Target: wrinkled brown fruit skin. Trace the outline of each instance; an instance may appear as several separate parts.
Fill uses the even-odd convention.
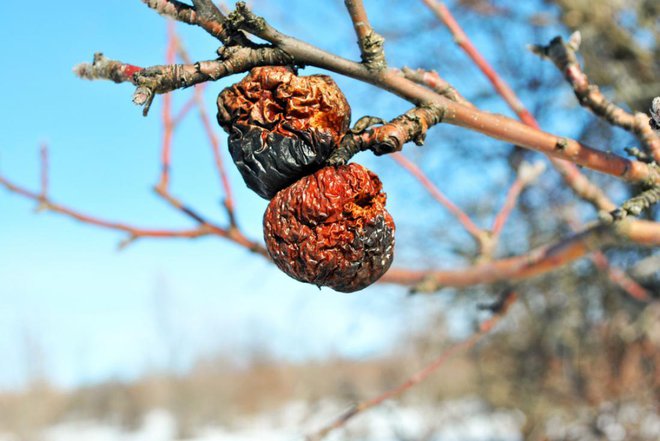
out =
[[[312,173],[319,169],[337,146],[349,127],[351,115],[350,107],[345,97],[334,81],[326,75],[298,76],[289,68],[278,66],[267,66],[253,69],[243,80],[223,90],[217,99],[218,111],[217,118],[220,125],[229,135],[229,150],[248,187],[266,199],[271,199],[276,193],[301,177]]]
[[[352,163],[344,166],[327,167],[301,179],[277,194],[270,202],[264,216],[264,235],[268,253],[279,268],[290,276],[300,281],[322,286],[328,286],[339,292],[352,292],[360,290],[375,282],[389,269],[393,259],[395,225],[391,216],[385,209],[386,195],[382,190],[382,184],[376,175],[360,165]]]

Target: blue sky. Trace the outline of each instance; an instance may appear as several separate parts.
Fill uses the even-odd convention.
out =
[[[44,372],[55,383],[66,385],[137,374],[151,367],[184,367],[199,353],[217,351],[240,356],[264,344],[275,353],[296,359],[336,354],[365,357],[389,348],[401,329],[422,321],[429,309],[444,307],[442,297],[406,299],[404,289],[376,286],[351,296],[294,282],[259,257],[220,239],[176,240],[141,240],[120,252],[116,249],[122,234],[83,225],[57,215],[35,212],[35,204],[2,190],[0,199],[0,389],[20,386],[29,376]],[[190,227],[190,221],[155,197],[151,190],[159,170],[158,158],[161,138],[160,103],[157,99],[147,119],[131,101],[132,86],[78,80],[71,68],[101,50],[109,57],[144,65],[163,64],[166,35],[165,20],[136,0],[101,2],[43,2],[37,8],[10,1],[0,17],[0,37],[4,42],[0,84],[4,85],[0,110],[0,171],[15,182],[38,189],[38,150],[42,141],[50,145],[50,195],[57,202],[103,218],[157,228]],[[347,57],[358,58],[351,25],[340,1],[310,3],[302,1],[254,2],[256,10],[281,29]],[[222,193],[200,122],[193,116],[174,134],[173,193],[211,217],[223,223]],[[390,118],[409,108],[408,104],[350,80],[337,78],[353,106],[354,116],[368,113]],[[407,198],[390,198],[390,212],[411,227],[430,218],[442,225],[448,215],[415,186]],[[238,203],[239,222],[251,238],[261,237],[261,217],[267,202],[246,190],[233,166],[228,167]],[[201,30],[178,24],[177,29],[194,59],[213,58],[217,44]],[[362,156],[360,161],[382,175],[386,191],[415,185],[406,175],[392,171],[389,161]],[[481,179],[506,188],[508,178],[496,164],[471,179],[478,189]],[[215,115],[215,95],[237,77],[208,86],[205,98],[210,115]],[[416,15],[429,13],[415,1],[398,20],[414,24]],[[437,30],[422,35],[420,40],[451,39]],[[465,197],[464,186],[444,188],[452,196]],[[425,218],[410,215],[412,206],[425,205]],[[175,106],[187,101],[189,90],[174,94]],[[409,63],[410,48],[402,48],[398,65]],[[374,23],[393,19],[384,11],[374,13]],[[486,81],[476,74],[470,88],[487,87]],[[463,317],[458,312],[452,317],[454,329],[462,328]],[[404,237],[414,232],[401,227],[398,233]],[[462,71],[448,77],[460,82]],[[506,111],[499,103],[490,110]],[[443,158],[430,157],[428,165]]]
[[[34,204],[3,190],[0,194],[0,354],[0,388],[15,388],[30,376],[44,373],[57,384],[70,385],[116,376],[134,375],[147,368],[167,365],[172,347],[176,347],[176,366],[183,367],[197,354],[208,350],[240,354],[263,343],[276,353],[296,358],[329,354],[368,355],[388,347],[409,311],[412,315],[419,301],[399,304],[404,292],[395,288],[372,288],[352,297],[294,282],[263,260],[229,243],[213,238],[193,241],[141,240],[122,252],[116,250],[122,234],[80,224],[55,214],[35,213]],[[0,19],[0,38],[5,41],[0,81],[4,86],[0,118],[0,167],[4,176],[36,190],[38,183],[38,145],[44,141],[50,146],[51,194],[54,200],[93,215],[150,227],[186,227],[189,221],[157,199],[151,190],[158,173],[158,153],[161,139],[160,104],[156,102],[148,119],[130,102],[131,85],[80,81],[70,72],[76,63],[90,60],[94,52],[143,65],[161,64],[164,59],[165,21],[139,1],[104,2],[44,2],[35,8],[9,2]],[[175,133],[173,191],[212,217],[224,219],[218,203],[222,195],[211,161],[211,154],[197,118],[192,118]],[[230,168],[238,202],[239,220],[251,237],[260,238],[264,201],[244,189],[237,172]],[[194,58],[212,58],[217,46],[203,31],[181,25],[177,26]],[[213,116],[215,96],[227,82],[209,86],[205,99]],[[186,101],[189,91],[175,95],[175,105]],[[334,44],[332,36],[316,35],[326,46]],[[353,52],[351,33],[344,47]],[[326,13],[344,13],[334,5]],[[291,33],[302,23],[291,23]]]

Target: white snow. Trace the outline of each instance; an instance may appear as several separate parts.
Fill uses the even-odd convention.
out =
[[[404,406],[388,403],[354,417],[345,427],[329,435],[326,441],[338,441],[347,439],[365,441],[397,441],[403,439],[426,439],[433,441],[515,441],[522,440],[519,429],[524,420],[519,412],[491,410],[478,399],[466,398],[465,399],[443,402],[436,406]],[[195,436],[185,441],[303,441],[305,435],[317,430],[345,410],[337,404],[329,401],[312,405],[301,402],[293,402],[279,410],[235,421],[232,427],[212,427],[200,428]],[[177,425],[173,416],[165,410],[156,409],[147,414],[138,430],[130,432],[117,427],[92,421],[60,423],[45,430],[39,438],[45,441],[169,441],[177,440]],[[10,434],[0,435],[0,441],[17,441]]]

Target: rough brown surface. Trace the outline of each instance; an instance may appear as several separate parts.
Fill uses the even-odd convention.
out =
[[[325,75],[297,76],[290,68],[277,66],[254,68],[244,79],[221,92],[218,98],[218,122],[229,135],[229,147],[232,157],[248,186],[264,198],[269,199],[278,191],[294,182],[299,178],[318,170],[339,143],[350,124],[350,107],[342,92],[331,78]]]
[[[373,283],[387,271],[393,259],[395,225],[392,218],[385,208],[386,194],[382,192],[382,184],[376,175],[360,165],[352,163],[344,166],[327,167],[301,179],[289,187],[279,192],[271,201],[264,215],[264,235],[269,254],[280,269],[295,279],[321,286],[328,286],[338,291],[349,292],[360,290]]]

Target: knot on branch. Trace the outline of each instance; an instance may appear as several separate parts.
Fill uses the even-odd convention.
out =
[[[235,10],[230,13],[226,18],[225,25],[229,32],[239,33],[241,29],[244,29],[251,33],[258,33],[262,32],[266,29],[267,25],[266,21],[263,18],[256,15],[248,8],[245,2],[240,1],[236,3]]]
[[[653,98],[652,105],[650,109],[651,119],[649,120],[649,124],[654,131],[660,136],[660,96]]]
[[[608,213],[601,215],[602,220],[606,222],[617,222],[622,220],[629,215],[634,216],[639,216],[644,211],[660,201],[660,186],[654,186],[627,201],[620,207]]]
[[[575,31],[569,38],[568,42],[564,42],[563,38],[560,36],[553,38],[548,45],[531,45],[528,47],[531,52],[541,57],[550,59],[561,71],[565,71],[570,65],[579,65],[576,53],[579,49],[581,42],[581,35],[579,31]]]
[[[370,29],[369,32],[362,38],[359,41],[362,62],[366,65],[369,70],[376,71],[384,70],[387,66],[384,53],[384,45],[385,39],[379,34]]]
[[[343,138],[339,147],[328,160],[329,165],[339,165],[344,164],[350,160],[352,156],[361,151],[368,150],[379,156],[400,151],[405,143],[412,141],[417,145],[423,145],[428,128],[441,122],[445,113],[445,108],[437,105],[428,105],[417,107],[394,119],[388,123],[379,118],[367,116],[360,119],[353,128]],[[378,127],[370,128],[376,124],[383,124]]]

